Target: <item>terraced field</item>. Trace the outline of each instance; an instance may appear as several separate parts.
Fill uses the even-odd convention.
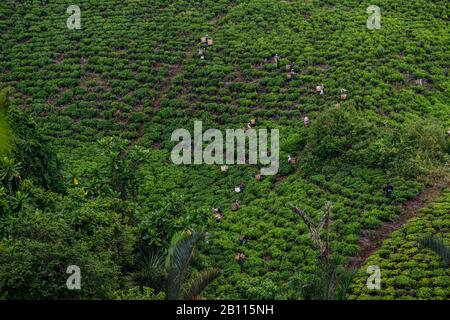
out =
[[[356,277],[351,298],[364,299],[443,299],[448,300],[450,295],[449,288],[449,276],[448,262],[441,258],[433,251],[424,247],[417,247],[417,242],[421,239],[432,234],[441,237],[448,245],[448,214],[450,210],[449,203],[449,192],[447,191],[429,207],[422,209],[419,216],[413,219],[392,235],[377,252],[366,261],[366,266],[377,265],[382,269],[382,276],[385,280],[382,291],[370,291],[365,288],[366,274]]]
[[[0,298],[26,298],[28,289],[31,298],[122,298],[138,286],[138,298],[160,298],[168,271],[149,258],[170,252],[172,235],[185,230],[200,231],[206,234],[193,257],[186,274],[195,278],[205,268],[219,268],[223,273],[202,292],[207,299],[309,299],[302,288],[321,268],[321,257],[302,219],[292,211],[292,205],[302,209],[317,223],[327,202],[331,201],[330,251],[343,269],[361,251],[361,241],[400,215],[403,206],[431,187],[437,194],[448,187],[450,140],[446,130],[450,130],[448,2],[378,0],[382,17],[380,30],[366,28],[368,1],[170,0],[76,1],[81,10],[81,30],[66,27],[68,1],[3,1],[0,5],[0,87],[9,87],[10,110],[22,110],[26,125],[10,120],[11,129],[26,142],[21,125],[41,136],[38,143],[51,147],[58,154],[61,189],[54,188],[35,177],[51,176],[53,169],[30,169],[33,163],[47,162],[44,153],[29,151],[38,144],[17,148],[8,157],[16,163],[22,180],[11,174],[12,163],[2,162],[0,212],[2,221],[0,251]],[[417,218],[399,229],[363,265],[353,282],[347,299],[449,298],[447,266],[417,243],[418,236],[437,234],[448,244],[448,191]],[[260,165],[233,165],[225,175],[218,165],[176,165],[171,162],[172,132],[180,127],[192,131],[194,120],[202,120],[203,128],[240,129],[253,118],[257,128],[280,129],[280,169],[277,175],[256,179]],[[79,262],[95,280],[101,268],[105,268],[106,285],[97,291],[93,282],[85,292],[65,293],[65,275],[53,270],[44,280],[55,284],[48,288],[30,289],[29,283],[40,283],[47,270],[26,254],[29,242],[42,244],[42,256],[62,271],[71,254],[60,256],[58,249],[46,251],[47,238],[27,231],[30,226],[56,216],[66,224],[44,227],[43,234],[52,234],[52,241],[70,244],[72,240],[54,230],[70,230],[83,248],[103,265],[96,270],[90,261]],[[381,266],[383,289],[369,292],[364,288],[367,265]],[[26,267],[9,276],[6,271],[20,261],[43,272],[29,275]],[[206,34],[215,41],[199,59],[200,38]],[[221,207],[224,219],[218,224],[210,210]],[[288,79],[285,66],[295,62],[293,79]],[[391,197],[386,197],[384,188],[389,183],[395,188]],[[245,262],[240,264],[235,259],[237,253],[245,253]],[[239,200],[240,210],[233,211],[230,204]],[[234,188],[244,182],[244,192],[236,193]],[[297,157],[298,163],[287,163],[288,156]],[[341,98],[341,90],[346,88],[347,98]],[[315,91],[321,84],[324,94]],[[305,115],[311,122],[304,126]],[[278,53],[278,64],[272,59]]]

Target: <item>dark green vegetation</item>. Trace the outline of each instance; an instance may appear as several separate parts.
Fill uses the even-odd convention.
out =
[[[0,155],[4,154],[9,150],[10,146],[10,138],[11,134],[9,126],[6,117],[7,111],[6,107],[7,103],[8,102],[3,99],[6,99],[6,92],[1,91],[0,96],[0,107],[1,105],[0,114]]]
[[[421,177],[431,172],[446,174],[450,143],[446,133],[450,124],[448,65],[448,2],[380,0],[382,29],[369,31],[366,27],[368,1],[171,0],[137,1],[77,0],[82,12],[82,30],[67,30],[67,1],[2,1],[0,5],[0,83],[12,88],[8,119],[12,134],[13,149],[1,162],[0,217],[0,298],[80,298],[163,299],[171,269],[161,265],[161,256],[169,252],[174,235],[187,230],[207,233],[185,265],[186,279],[198,279],[204,269],[221,268],[223,275],[210,284],[202,296],[209,298],[255,299],[310,298],[298,285],[320,274],[320,255],[308,234],[308,228],[287,204],[302,208],[317,223],[327,201],[334,202],[329,235],[334,259],[342,264],[358,251],[358,240],[363,230],[374,228],[398,215],[400,204],[415,197],[424,186]],[[281,164],[279,175],[256,181],[256,166],[231,166],[226,177],[216,165],[176,166],[170,163],[171,133],[175,128],[193,128],[193,120],[203,120],[203,128],[240,128],[252,118],[257,118],[257,128],[280,128]],[[65,285],[67,265],[78,264],[82,272],[82,291],[68,291]],[[215,41],[202,61],[197,57],[198,41],[207,32]],[[296,76],[288,83],[284,65],[296,61]],[[405,296],[403,284],[392,283],[390,298]],[[210,212],[213,207],[223,207],[224,220],[218,225]],[[392,199],[384,196],[383,188],[390,181],[395,189]],[[187,293],[191,284],[187,280],[173,297]],[[281,57],[278,67],[266,60],[277,52]],[[240,266],[233,257],[241,251],[247,258]],[[293,166],[286,162],[288,154],[298,157],[299,163]],[[348,89],[348,100],[339,100],[340,88]],[[233,188],[245,181],[245,191],[236,195]],[[241,209],[233,213],[229,205],[239,199]],[[314,92],[319,83],[325,86],[324,96]],[[307,114],[312,123],[306,128],[301,118]],[[239,240],[242,234],[249,239],[242,245]],[[351,297],[365,297],[356,290]],[[440,290],[434,297],[447,298]]]

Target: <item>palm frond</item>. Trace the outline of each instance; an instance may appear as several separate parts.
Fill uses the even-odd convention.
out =
[[[450,264],[450,247],[446,246],[443,240],[439,238],[433,236],[429,236],[419,240],[419,243],[435,252],[448,264]]]
[[[162,253],[158,251],[153,251],[146,254],[142,257],[142,258],[138,260],[138,266],[139,266],[144,269],[149,269],[162,268],[164,265],[164,257]]]
[[[346,270],[343,270],[339,277],[339,282],[338,286],[336,290],[335,296],[337,300],[346,300],[346,295],[351,284],[353,279],[357,272],[357,269],[350,269]]]
[[[162,253],[158,251],[154,251],[143,255],[143,257],[137,260],[137,266],[139,271],[135,273],[134,278],[140,285],[151,287],[153,288],[158,287],[163,278],[165,278],[164,273],[164,257]]]
[[[166,266],[168,273],[167,296],[168,300],[175,300],[179,299],[181,286],[183,282],[185,273],[189,264],[194,248],[196,244],[203,235],[199,233],[191,233],[183,232],[181,233],[177,233],[172,239],[166,260]]]
[[[189,287],[184,296],[185,300],[192,300],[197,299],[210,283],[220,276],[223,272],[217,268],[210,269],[204,270],[196,277],[191,281]]]

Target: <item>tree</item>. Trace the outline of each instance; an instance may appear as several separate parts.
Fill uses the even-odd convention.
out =
[[[76,235],[73,229],[63,216],[38,211],[22,213],[9,221],[11,232],[8,240],[0,241],[0,286],[1,298],[10,299],[79,299],[110,298],[113,292],[118,289],[119,266],[114,264],[112,260],[112,252],[108,251],[96,252],[92,251],[88,242],[76,239]],[[67,290],[66,281],[69,275],[65,272],[70,264],[80,266],[82,279],[81,290]]]
[[[343,300],[353,277],[356,271],[352,270],[346,270],[340,266],[337,260],[332,255],[330,244],[331,214],[332,206],[332,202],[327,202],[320,224],[318,226],[313,223],[312,219],[304,211],[293,206],[292,211],[300,216],[308,228],[310,237],[315,248],[319,250],[320,258],[320,262],[319,267],[315,273],[310,276],[303,277],[300,292],[304,299],[339,300]]]
[[[187,281],[185,281],[186,276],[191,259],[193,257],[196,245],[204,235],[197,232],[184,231],[176,233],[172,238],[166,257],[164,258],[160,251],[156,251],[146,254],[142,258],[138,260],[139,271],[134,274],[134,279],[142,286],[148,286],[158,290],[165,290],[167,299],[172,300],[185,299],[192,300],[201,298],[201,294],[212,281],[221,275],[221,270],[214,268],[202,270],[192,277]],[[162,287],[163,282],[165,287]]]
[[[112,189],[120,194],[120,197],[123,201],[128,200],[136,200],[138,193],[138,188],[140,184],[139,168],[148,159],[149,150],[143,148],[139,146],[135,146],[130,150],[128,150],[128,141],[115,137],[108,137],[100,140],[98,142],[103,151],[108,158],[108,163],[103,164],[103,169],[108,172],[110,179],[109,184]]]
[[[361,116],[354,110],[350,109],[335,108],[321,114],[317,119],[312,122],[306,147],[311,156],[308,161],[314,165],[318,165],[324,161],[329,161],[340,157],[346,154],[350,150],[354,148],[363,146],[373,139],[373,135],[368,119],[362,120]]]
[[[5,233],[0,242],[0,298],[15,299],[110,299],[119,288],[122,270],[127,270],[133,261],[133,252],[135,241],[132,228],[122,223],[120,214],[113,211],[116,202],[106,199],[85,199],[81,189],[72,189],[67,197],[61,197],[53,209],[43,210],[35,208],[42,200],[36,201],[34,193],[30,194],[29,205],[20,205],[20,209],[15,215],[7,215],[2,221],[2,229]],[[79,266],[81,271],[81,290],[68,290],[66,283],[68,276],[66,270],[69,265]],[[22,192],[18,190],[15,199],[23,203],[25,199],[17,199]],[[48,198],[53,194],[46,194]]]
[[[8,91],[4,90],[0,92],[0,114],[5,111],[9,128],[14,128],[9,133],[11,148],[11,154],[7,156],[16,161],[14,162],[21,165],[21,177],[24,179],[28,178],[47,189],[53,191],[64,192],[63,178],[61,172],[61,164],[53,148],[48,141],[42,134],[34,120],[18,108],[11,105],[7,97]]]

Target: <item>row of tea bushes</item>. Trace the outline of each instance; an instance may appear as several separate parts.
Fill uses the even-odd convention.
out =
[[[382,247],[369,258],[361,269],[351,288],[350,299],[423,299],[448,300],[450,296],[450,272],[447,264],[443,258],[433,251],[421,245],[418,241],[429,236],[434,236],[443,240],[446,245],[450,246],[450,225],[449,221],[450,207],[450,191],[447,190],[444,194],[428,207],[421,209],[419,215],[395,232],[383,243]],[[381,290],[369,290],[366,286],[366,281],[368,276],[365,272],[369,265],[377,265],[381,271]]]

